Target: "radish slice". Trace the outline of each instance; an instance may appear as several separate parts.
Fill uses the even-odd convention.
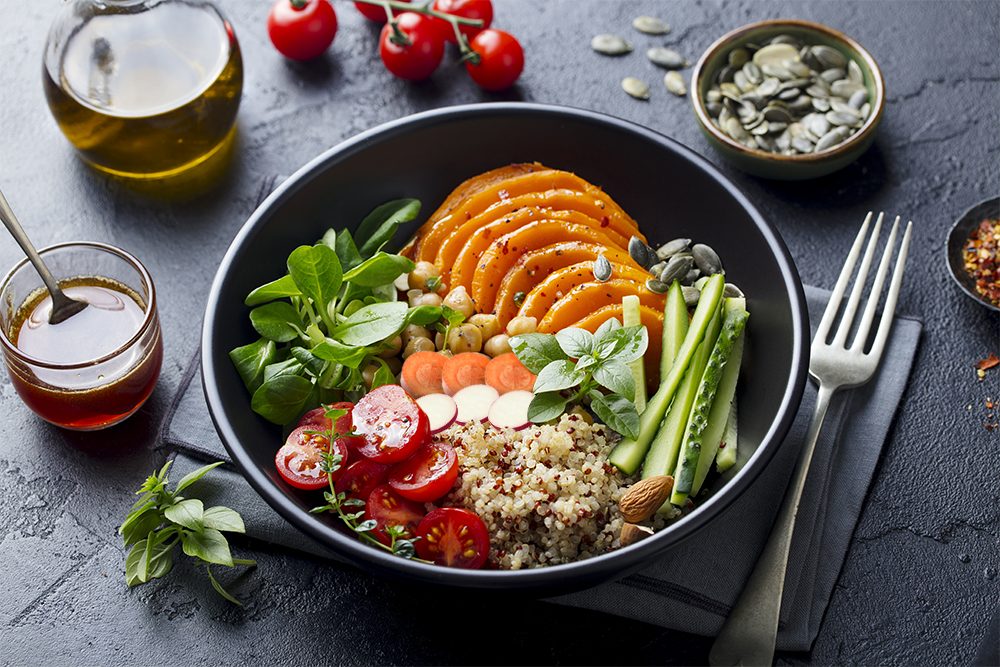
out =
[[[455,421],[458,414],[458,408],[454,399],[446,394],[435,393],[426,395],[416,399],[418,405],[428,417],[431,434],[437,433],[451,426]]]
[[[497,390],[485,384],[478,384],[465,387],[452,396],[457,406],[457,422],[466,423],[474,421],[485,421],[488,417],[491,406],[499,397]]]
[[[519,430],[527,427],[530,423],[528,416],[528,407],[533,397],[533,392],[522,390],[515,390],[504,394],[495,401],[490,408],[488,418],[491,424],[498,429],[509,428]]]

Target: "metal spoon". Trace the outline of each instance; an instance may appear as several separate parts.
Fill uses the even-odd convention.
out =
[[[44,283],[52,299],[52,307],[49,317],[49,324],[59,324],[86,308],[90,304],[86,302],[70,298],[63,292],[58,283],[44,263],[14,214],[2,192],[0,192],[0,219],[25,253]]]

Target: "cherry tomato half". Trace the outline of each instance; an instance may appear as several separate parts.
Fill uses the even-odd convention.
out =
[[[373,390],[363,397],[354,408],[353,415],[354,431],[366,441],[358,450],[361,455],[380,463],[397,463],[407,458],[429,439],[429,419],[413,399],[398,385],[383,385]]]
[[[393,41],[394,31],[389,23],[383,28],[380,39],[380,56],[386,68],[398,78],[415,81],[426,79],[433,73],[442,60],[444,52],[444,38],[443,33],[435,18],[411,12],[404,12],[398,16],[398,26],[410,43],[406,44],[398,44]]]
[[[449,444],[441,442],[432,442],[421,447],[408,459],[393,466],[388,475],[388,484],[400,495],[411,500],[422,502],[430,502],[436,500],[449,492],[454,484],[458,474],[458,459],[453,447]]]
[[[384,481],[390,467],[364,459],[353,461],[346,469],[335,484],[336,491],[345,493],[346,497],[366,500],[373,489]]]
[[[424,517],[425,513],[421,505],[406,499],[396,493],[387,484],[375,487],[368,497],[364,519],[372,519],[376,521],[376,527],[370,532],[377,539],[387,545],[391,543],[391,539],[384,529],[388,526],[401,526],[406,530],[402,537],[411,538],[415,535],[416,527]]]
[[[331,475],[335,481],[342,475],[347,464],[349,454],[346,446],[338,438],[331,448],[329,440],[326,436],[312,432],[313,428],[309,426],[295,428],[288,437],[285,444],[276,453],[275,464],[280,476],[288,483],[297,488],[307,490],[316,490],[324,488],[328,485],[328,476],[321,466],[324,454],[328,451],[341,456],[341,468]]]
[[[459,26],[460,31],[469,39],[490,26],[493,18],[493,6],[491,0],[434,0],[433,9],[463,18],[483,20],[483,25],[479,27],[464,25]],[[454,31],[447,22],[442,21],[445,31],[445,39],[452,43],[456,42]]]
[[[268,35],[277,50],[284,56],[294,60],[304,61],[316,58],[326,50],[334,40],[338,25],[335,11],[329,0],[279,0],[272,6],[267,23]]]
[[[524,52],[518,40],[508,33],[500,30],[490,29],[479,33],[470,42],[470,46],[480,57],[480,63],[465,62],[467,71],[476,84],[487,91],[499,91],[511,87],[519,77],[524,67]]]
[[[377,23],[385,23],[387,19],[386,13],[382,7],[361,2],[354,2],[355,6],[360,13],[366,18]],[[403,2],[408,2],[411,0],[399,0]]]
[[[490,547],[488,531],[482,519],[473,512],[462,508],[445,507],[436,509],[427,514],[417,527],[416,534],[420,539],[415,543],[416,550],[420,558],[445,566],[470,569],[479,569],[487,562]]]

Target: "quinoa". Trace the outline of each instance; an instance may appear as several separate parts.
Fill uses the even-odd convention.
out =
[[[491,564],[498,568],[515,570],[570,562],[597,555],[618,547],[623,520],[616,504],[632,479],[623,477],[606,459],[617,436],[604,425],[590,423],[578,414],[564,414],[555,424],[533,425],[521,430],[495,428],[486,423],[470,423],[451,427],[438,436],[455,446],[460,466],[459,482],[443,504],[464,507],[478,514],[484,521],[491,537]]]

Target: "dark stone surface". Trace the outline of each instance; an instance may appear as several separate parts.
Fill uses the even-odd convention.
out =
[[[722,32],[755,19],[783,16],[814,19],[842,29],[865,44],[884,68],[890,102],[876,144],[861,160],[839,174],[811,183],[783,184],[756,180],[721,165],[783,233],[806,283],[830,286],[860,221],[869,208],[902,214],[915,222],[915,240],[899,310],[923,317],[927,326],[917,365],[813,653],[782,656],[782,660],[824,663],[966,663],[972,660],[1000,593],[1000,504],[997,487],[998,432],[985,431],[985,397],[1000,398],[1000,372],[978,383],[971,364],[1000,346],[997,318],[962,296],[946,274],[942,249],[947,227],[966,207],[997,193],[1000,6],[994,2],[631,2],[495,0],[498,26],[516,33],[527,46],[528,67],[517,90],[502,96],[483,95],[454,67],[445,65],[429,83],[413,86],[391,79],[375,56],[375,30],[339,0],[340,34],[327,58],[307,66],[287,64],[270,48],[263,26],[267,3],[222,0],[243,46],[247,74],[237,158],[224,182],[209,195],[174,204],[144,196],[92,172],[76,159],[45,109],[39,74],[44,35],[57,3],[4,3],[1,10],[0,184],[39,246],[69,238],[109,241],[137,253],[157,280],[167,351],[162,379],[150,402],[125,425],[100,434],[70,434],[40,423],[22,406],[5,375],[0,385],[0,600],[0,644],[5,661],[60,663],[319,663],[695,663],[704,661],[710,641],[587,612],[534,603],[433,595],[283,553],[256,552],[261,566],[237,585],[247,604],[241,611],[219,600],[196,569],[182,565],[165,581],[129,591],[123,581],[123,554],[114,529],[131,502],[130,493],[164,453],[155,450],[157,428],[198,339],[201,311],[216,262],[251,208],[264,180],[291,172],[324,148],[373,125],[426,108],[497,98],[561,103],[600,110],[648,125],[718,160],[698,133],[688,102],[668,96],[640,51],[625,59],[602,59],[588,50],[589,37],[598,31],[630,32],[630,19],[641,13],[660,14],[675,26],[663,41],[695,59]],[[623,95],[617,83],[628,74],[653,81],[653,100],[642,104]],[[0,242],[0,266],[9,267],[19,256],[13,241]],[[630,33],[637,46],[661,41]]]

